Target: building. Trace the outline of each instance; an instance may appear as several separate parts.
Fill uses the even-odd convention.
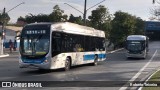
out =
[[[145,33],[150,39],[151,40],[160,40],[160,22],[156,21],[146,21],[145,24]]]
[[[22,27],[8,26],[6,26],[5,31],[4,45],[5,48],[9,48],[9,42],[11,39],[13,43],[14,42],[16,38],[17,34],[19,34],[22,29]],[[15,47],[19,47],[19,40],[17,40],[17,46]],[[0,31],[2,31],[1,29]]]

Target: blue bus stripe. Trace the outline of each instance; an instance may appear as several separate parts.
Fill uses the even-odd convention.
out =
[[[84,59],[82,60],[94,60],[95,56],[95,54],[87,54],[89,55],[84,55]],[[106,58],[106,54],[98,54],[98,58],[101,59],[102,59]]]

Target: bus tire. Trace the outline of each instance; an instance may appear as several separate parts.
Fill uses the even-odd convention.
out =
[[[141,59],[146,59],[146,54],[145,56]]]
[[[71,62],[70,58],[67,57],[65,63],[64,71],[65,70],[66,71],[70,70],[71,66]]]
[[[98,65],[98,55],[95,55],[94,61],[93,65],[96,66]]]

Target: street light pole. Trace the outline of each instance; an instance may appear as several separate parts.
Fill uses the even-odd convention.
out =
[[[105,1],[105,0],[102,1],[94,5],[87,9],[86,8],[87,4],[87,0],[85,0],[84,5],[84,13],[70,5],[71,4],[65,3],[63,3],[71,7],[79,12],[83,14],[83,20],[85,26],[86,24],[86,15],[88,10],[96,6]]]
[[[83,17],[84,21],[84,25],[86,25],[86,15],[87,11],[86,10],[87,0],[85,0],[84,7],[84,15],[83,13],[84,16]]]
[[[4,45],[3,47],[4,42],[5,32],[5,25],[6,21],[5,23],[6,17],[5,18],[6,13],[7,13],[14,9],[22,4],[26,4],[23,2],[19,4],[12,8],[6,12],[6,8],[3,9],[3,15],[2,19],[3,17],[2,30],[2,36],[1,40],[2,38],[1,43],[1,53],[0,54],[3,55],[4,53],[4,49],[3,51]]]
[[[155,1],[156,0],[153,0],[152,4],[153,3],[154,5]]]

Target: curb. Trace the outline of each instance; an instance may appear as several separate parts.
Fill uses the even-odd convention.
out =
[[[158,69],[148,77],[145,81],[145,83],[156,73],[159,71],[160,71],[160,68]],[[140,87],[136,90],[142,90],[143,87]]]
[[[9,55],[10,54],[6,54],[4,55],[0,55],[0,58],[4,57],[8,57]]]

